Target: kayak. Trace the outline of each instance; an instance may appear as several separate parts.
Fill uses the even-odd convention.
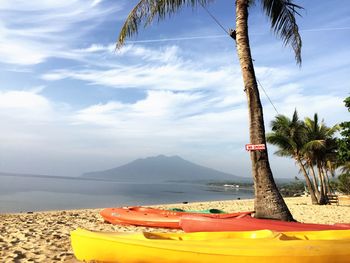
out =
[[[103,209],[100,213],[104,220],[113,224],[130,225],[170,228],[180,229],[179,222],[181,216],[186,215],[199,215],[207,217],[218,218],[229,218],[249,216],[253,212],[242,212],[219,214],[202,213],[194,212],[186,212],[176,211],[161,209],[146,207],[138,206],[132,207],[110,208]]]
[[[178,229],[180,228],[179,223],[180,217],[186,215],[199,215],[207,217],[218,218],[229,218],[249,216],[253,211],[230,213],[224,213],[212,214],[205,212],[206,213],[194,212],[189,212],[175,211],[148,207],[136,206],[132,207],[110,208],[106,208],[100,211],[100,215],[104,218],[104,220],[113,224],[132,225],[154,227],[174,228]]]
[[[167,209],[171,211],[182,212],[194,213],[211,214],[226,214],[226,212],[222,210],[213,208],[212,209],[198,210],[187,210],[179,208],[169,208],[171,209]]]
[[[89,262],[122,262],[127,263],[140,262],[147,263],[162,262],[177,263],[181,262],[206,263],[218,262],[223,263],[273,263],[277,262],[320,263],[341,263],[349,262],[350,254],[350,230],[344,230],[289,232],[276,232],[267,230],[240,232],[212,232],[190,233],[151,233],[147,232],[131,233],[115,233],[94,232],[81,229],[77,229],[71,232],[71,243],[75,257],[79,260]]]
[[[261,230],[266,229],[274,231],[309,231],[332,230],[341,230],[350,229],[350,224],[333,224],[335,225],[319,224],[304,223],[294,222],[288,222],[276,220],[264,219],[257,219],[252,217],[230,218],[223,219],[217,218],[211,218],[200,216],[186,215],[180,218],[180,227],[186,232],[204,232],[227,231],[246,231]]]

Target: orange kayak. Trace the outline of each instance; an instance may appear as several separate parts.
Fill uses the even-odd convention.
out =
[[[113,224],[128,225],[132,225],[154,227],[172,228],[181,229],[179,224],[181,216],[188,215],[199,215],[204,217],[217,218],[232,218],[249,216],[253,211],[243,212],[230,213],[216,214],[212,214],[193,212],[184,212],[161,209],[147,207],[137,206],[132,207],[108,208],[102,210],[100,214],[104,219],[106,221]]]
[[[346,230],[350,229],[350,224],[341,223],[332,225],[322,224],[303,223],[295,222],[288,222],[276,220],[264,219],[259,219],[251,217],[231,218],[222,219],[218,218],[211,218],[200,216],[187,215],[180,218],[180,225],[182,229],[186,232],[209,232],[232,231],[254,231],[267,229],[273,231],[279,231],[283,232],[294,231],[310,231],[333,230]]]

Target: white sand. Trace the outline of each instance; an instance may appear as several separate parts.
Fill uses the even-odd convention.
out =
[[[101,209],[86,209],[84,210],[76,210],[26,213],[8,214],[0,214],[0,262],[77,262],[74,257],[70,244],[70,231],[79,227],[101,231],[147,231],[160,232],[181,231],[157,228],[157,229],[141,227],[122,227],[105,223],[98,213]],[[295,219],[300,222],[333,224],[334,223],[350,223],[350,201],[341,201],[339,206],[335,205],[319,206],[311,205],[310,197],[295,197],[285,199],[288,206]],[[228,212],[247,211],[253,210],[253,200],[236,200],[230,201],[201,202],[185,204],[159,205],[158,207],[166,208],[173,207],[196,210],[213,208],[221,209]]]

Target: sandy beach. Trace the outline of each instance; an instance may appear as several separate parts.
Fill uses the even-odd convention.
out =
[[[70,231],[80,227],[92,230],[103,231],[122,231],[126,232],[137,231],[167,232],[181,230],[173,230],[157,228],[135,227],[131,226],[125,227],[105,223],[98,213],[101,209],[85,209],[83,210],[73,210],[42,212],[7,214],[0,214],[0,256],[1,262],[77,262],[74,257],[70,244]],[[340,223],[350,223],[350,201],[340,200],[340,205],[312,206],[309,197],[294,197],[285,199],[287,204],[295,219],[300,222],[311,223],[323,223],[327,224]],[[155,206],[162,208],[176,207],[186,209],[200,209],[217,208],[229,212],[253,210],[253,200],[234,200],[230,201],[201,202],[185,204],[177,204],[161,205]]]

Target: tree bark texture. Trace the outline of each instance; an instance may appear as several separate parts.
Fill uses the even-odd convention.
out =
[[[320,192],[318,188],[318,184],[315,173],[312,162],[310,159],[306,162],[308,162],[309,170],[311,173],[311,175],[313,180],[315,192],[316,196],[319,201],[320,197]]]
[[[315,194],[315,192],[309,177],[305,167],[303,163],[302,162],[299,157],[296,157],[296,159],[299,165],[303,172],[307,187],[309,191],[311,197],[312,203],[313,204],[318,204],[318,202],[317,198]]]
[[[236,37],[237,51],[243,76],[244,88],[247,98],[248,103],[250,136],[250,143],[255,144],[266,144],[264,123],[263,116],[263,112],[256,79],[251,55],[248,34],[248,0],[236,0]],[[252,165],[252,172],[254,181],[255,195],[255,216],[258,218],[266,218],[277,219],[287,221],[294,221],[293,217],[278,190],[273,178],[272,172],[269,163],[267,149],[260,151],[251,151],[250,154]]]
[[[321,171],[321,167],[319,163],[317,163],[318,175],[320,183],[320,195],[319,204],[322,205],[326,204],[328,203],[328,199],[325,190],[325,183],[323,175]]]

